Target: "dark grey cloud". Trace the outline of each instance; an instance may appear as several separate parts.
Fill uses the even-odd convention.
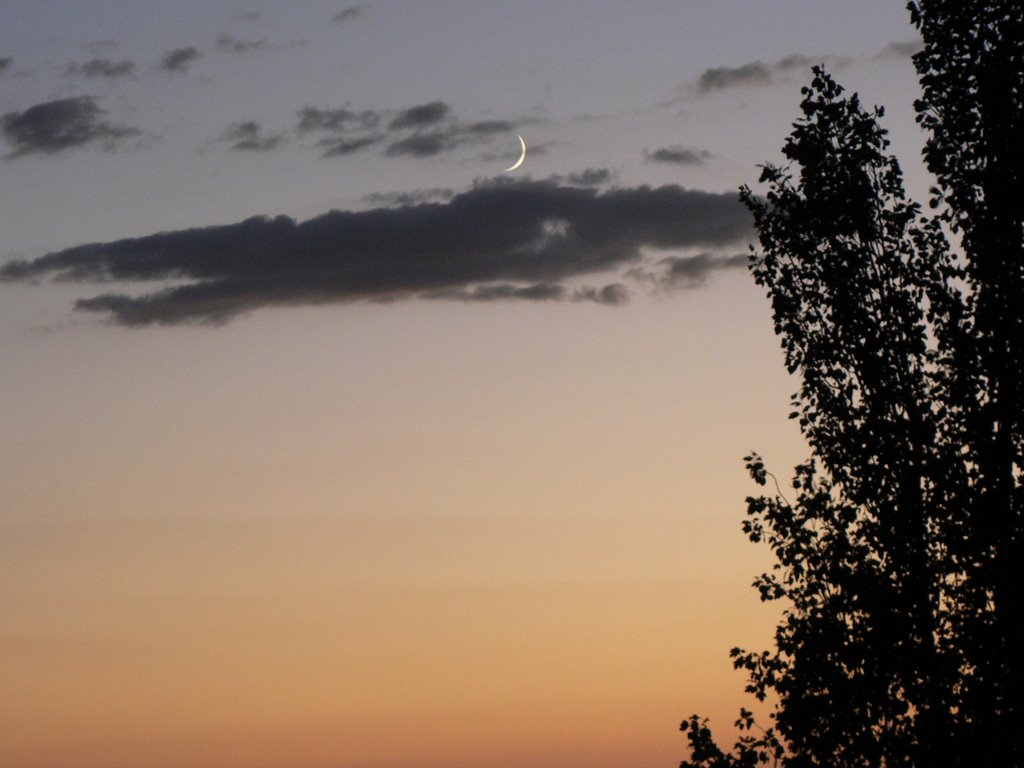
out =
[[[463,124],[453,121],[449,121],[426,132],[417,131],[394,141],[387,146],[386,154],[390,156],[406,155],[416,157],[427,157],[450,151],[466,144],[476,144],[491,141],[493,137],[503,133],[512,134],[513,123],[503,121],[488,121]],[[520,150],[517,140],[510,138],[516,145],[516,152],[500,157],[518,159]],[[543,148],[536,146],[530,146],[530,153],[534,155],[543,154]],[[497,159],[499,155],[487,154],[483,159]]]
[[[580,301],[593,301],[602,304],[616,306],[624,304],[628,301],[629,293],[625,285],[618,283],[606,285],[599,289],[588,287],[581,288],[574,292],[573,296],[573,300]]]
[[[729,255],[720,251],[699,251],[678,255],[674,255],[651,262],[646,262],[625,271],[626,276],[649,286],[657,292],[670,292],[681,289],[694,289],[703,286],[714,272],[746,268],[749,262],[749,256],[743,253]]]
[[[123,140],[141,134],[137,128],[114,124],[101,119],[105,112],[98,105],[93,97],[81,96],[40,103],[22,112],[11,112],[0,117],[0,132],[13,150],[7,157],[15,157],[30,154],[53,154],[66,150],[96,144],[109,150],[118,147]]]
[[[70,63],[67,68],[67,75],[81,75],[86,77],[111,79],[119,77],[131,76],[135,73],[136,66],[134,62],[130,60],[113,61],[106,59],[96,58],[83,63]]]
[[[385,144],[385,155],[393,156],[428,157],[452,150],[466,144],[489,142],[501,134],[513,132],[514,123],[506,120],[489,120],[463,122],[456,119],[449,105],[441,101],[434,101],[393,111],[355,110],[348,107],[328,108],[304,107],[297,112],[296,132],[300,135],[319,132],[329,134],[315,145],[324,150],[323,157],[343,156],[367,149],[379,143]]]
[[[4,72],[12,66],[13,62],[13,57],[0,57],[0,73]]]
[[[159,68],[167,72],[182,73],[186,71],[190,65],[203,55],[194,47],[185,47],[177,48],[166,51],[161,58]]]
[[[328,158],[333,157],[341,157],[353,154],[376,144],[381,141],[383,137],[374,135],[370,135],[352,138],[341,137],[333,138],[326,138],[319,141],[316,145],[323,149],[322,157]]]
[[[435,101],[429,103],[418,105],[404,109],[391,121],[388,127],[392,130],[417,129],[433,125],[442,121],[451,113],[450,105],[440,101]]]
[[[248,22],[254,22],[258,21],[262,18],[262,14],[257,11],[246,11],[242,12],[239,12],[230,17],[234,20]]]
[[[449,135],[445,133],[437,132],[433,133],[417,133],[392,143],[387,147],[386,154],[390,156],[396,156],[407,155],[415,157],[426,157],[435,155],[453,148],[456,144],[455,140]]]
[[[790,54],[771,64],[755,61],[736,67],[720,67],[706,69],[698,79],[696,85],[698,92],[707,93],[728,88],[746,86],[761,86],[770,85],[775,82],[775,74],[788,74],[796,70],[809,70],[814,64],[826,64],[834,68],[840,68],[849,64],[850,59],[842,57],[832,56],[810,57],[802,54]]]
[[[463,123],[456,120],[449,105],[440,100],[402,109],[388,124],[388,129],[399,134],[407,133],[390,143],[385,153],[390,156],[428,157],[452,150],[464,144],[484,142],[497,135],[511,132],[514,126],[511,121],[491,120]]]
[[[333,211],[301,223],[285,216],[252,218],[236,224],[181,230],[110,242],[81,245],[30,260],[15,260],[0,267],[0,281],[46,278],[85,282],[156,281],[161,287],[144,294],[108,293],[76,301],[76,309],[104,314],[123,325],[217,323],[264,306],[409,299],[446,292],[466,300],[559,298],[620,303],[626,296],[622,287],[574,290],[566,281],[635,267],[650,258],[649,251],[723,247],[747,239],[751,232],[749,215],[733,194],[688,190],[678,186],[621,188],[603,191],[531,181],[481,184],[444,202],[355,211]]]
[[[606,168],[589,168],[582,171],[570,173],[567,178],[569,183],[573,185],[586,186],[598,186],[610,182],[613,178],[613,174],[611,170]]]
[[[363,11],[363,5],[355,5],[339,11],[332,17],[332,21],[339,24],[344,24],[352,21],[359,17]]]
[[[697,87],[700,92],[705,93],[731,87],[745,85],[761,85],[770,84],[773,80],[769,67],[761,62],[752,62],[735,68],[723,67],[705,69],[698,80]]]
[[[589,168],[578,172],[572,172],[567,175],[554,174],[545,179],[550,183],[589,187],[597,187],[614,181],[615,175],[609,168]],[[494,156],[489,159],[498,159]]]
[[[220,51],[233,54],[249,53],[268,48],[270,44],[265,38],[255,40],[239,38],[226,33],[220,33],[216,39],[216,46]]]
[[[330,109],[321,109],[310,107],[304,107],[297,112],[298,119],[297,130],[301,133],[319,131],[344,132],[370,130],[376,127],[380,120],[380,114],[371,110],[365,110],[357,113],[346,108]]]
[[[250,120],[233,124],[225,131],[220,140],[226,142],[230,142],[232,150],[247,151],[268,151],[276,148],[285,142],[285,133],[265,135],[262,126],[256,121]]]
[[[354,111],[345,107],[333,109],[322,109],[311,107],[304,107],[297,112],[298,121],[296,129],[299,134],[318,133],[326,133],[330,135],[318,141],[316,146],[323,150],[322,157],[340,157],[350,155],[373,146],[383,140],[384,136],[374,130],[381,120],[380,114],[372,110]]]
[[[494,120],[489,120],[470,123],[456,127],[457,132],[464,135],[486,136],[487,135],[512,132],[514,125],[510,121]]]
[[[701,165],[712,155],[708,151],[684,147],[679,145],[674,145],[669,147],[660,148],[650,152],[645,150],[645,157],[648,162],[653,162],[694,166]]]

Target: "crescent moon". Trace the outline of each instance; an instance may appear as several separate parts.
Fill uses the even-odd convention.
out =
[[[514,164],[503,170],[506,172],[510,172],[520,167],[526,158],[527,149],[525,141],[521,135],[516,134],[521,144],[521,156]]]

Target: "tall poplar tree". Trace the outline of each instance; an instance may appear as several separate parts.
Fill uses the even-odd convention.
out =
[[[1021,759],[1024,634],[1019,570],[1024,562],[1024,120],[1024,12],[1020,0],[924,0],[907,5],[925,44],[914,59],[924,94],[914,106],[929,136],[923,157],[936,180],[928,214],[905,196],[900,168],[879,125],[882,110],[866,110],[820,67],[803,93],[802,113],[783,149],[790,167],[764,166],[765,195],[743,187],[740,197],[753,213],[761,248],[751,253],[751,272],[768,293],[789,369],[801,382],[792,407],[813,456],[796,468],[791,502],[755,453],[745,459],[754,481],[776,492],[749,498],[744,530],[752,541],[767,541],[777,559],[772,571],[754,580],[763,600],[782,601],[784,610],[771,651],[732,651],[735,666],[748,671],[748,693],[775,701],[771,726],[762,731],[748,711],[740,711],[741,738],[731,753],[722,752],[699,716],[683,722],[692,753],[683,766],[706,768],[775,762],[787,766],[1019,766]]]

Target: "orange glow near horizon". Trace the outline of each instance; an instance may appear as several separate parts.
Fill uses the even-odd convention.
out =
[[[753,359],[775,360],[778,352],[756,340],[746,356],[703,353],[699,332],[659,340],[644,328],[686,321],[669,303],[619,310],[616,329],[553,310],[576,328],[554,336],[538,321],[524,350],[466,349],[478,330],[449,326],[450,310],[420,313],[420,331],[441,339],[436,358],[407,358],[389,349],[389,334],[409,334],[408,318],[362,309],[363,321],[379,323],[361,366],[307,367],[343,340],[313,341],[309,350],[291,348],[275,382],[261,386],[251,364],[238,361],[260,336],[256,321],[194,340],[191,365],[217,359],[196,390],[156,379],[140,380],[162,409],[124,387],[93,387],[87,379],[64,383],[69,399],[50,419],[52,434],[17,455],[20,509],[36,512],[5,522],[2,536],[6,633],[0,677],[15,695],[2,698],[5,761],[18,768],[208,768],[516,765],[558,766],[585,758],[590,766],[675,763],[685,752],[677,724],[695,710],[710,715],[727,734],[741,698],[742,676],[730,670],[728,647],[767,643],[773,614],[748,586],[766,553],[746,543],[738,529],[742,513],[744,424],[787,384],[723,407],[703,408],[709,376],[722,398],[743,383],[734,375]],[[589,337],[612,334],[622,353],[615,367],[585,352]],[[378,385],[398,378],[420,383],[408,393]],[[27,407],[24,433],[41,423]],[[718,303],[724,315],[743,295]]]

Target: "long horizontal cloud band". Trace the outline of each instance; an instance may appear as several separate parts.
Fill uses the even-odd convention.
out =
[[[540,181],[479,185],[447,201],[361,211],[333,211],[300,223],[286,216],[252,218],[236,224],[189,229],[69,248],[34,259],[9,262],[0,269],[0,279],[11,281],[47,277],[77,281],[192,281],[140,296],[107,294],[77,301],[76,308],[109,313],[121,324],[216,322],[264,305],[428,297],[556,299],[572,295],[557,287],[560,280],[625,266],[641,259],[641,248],[723,247],[750,236],[750,219],[734,195],[683,189],[677,185],[615,189],[604,192]],[[598,290],[584,296],[621,298],[621,290]],[[488,282],[514,287],[488,291]]]

